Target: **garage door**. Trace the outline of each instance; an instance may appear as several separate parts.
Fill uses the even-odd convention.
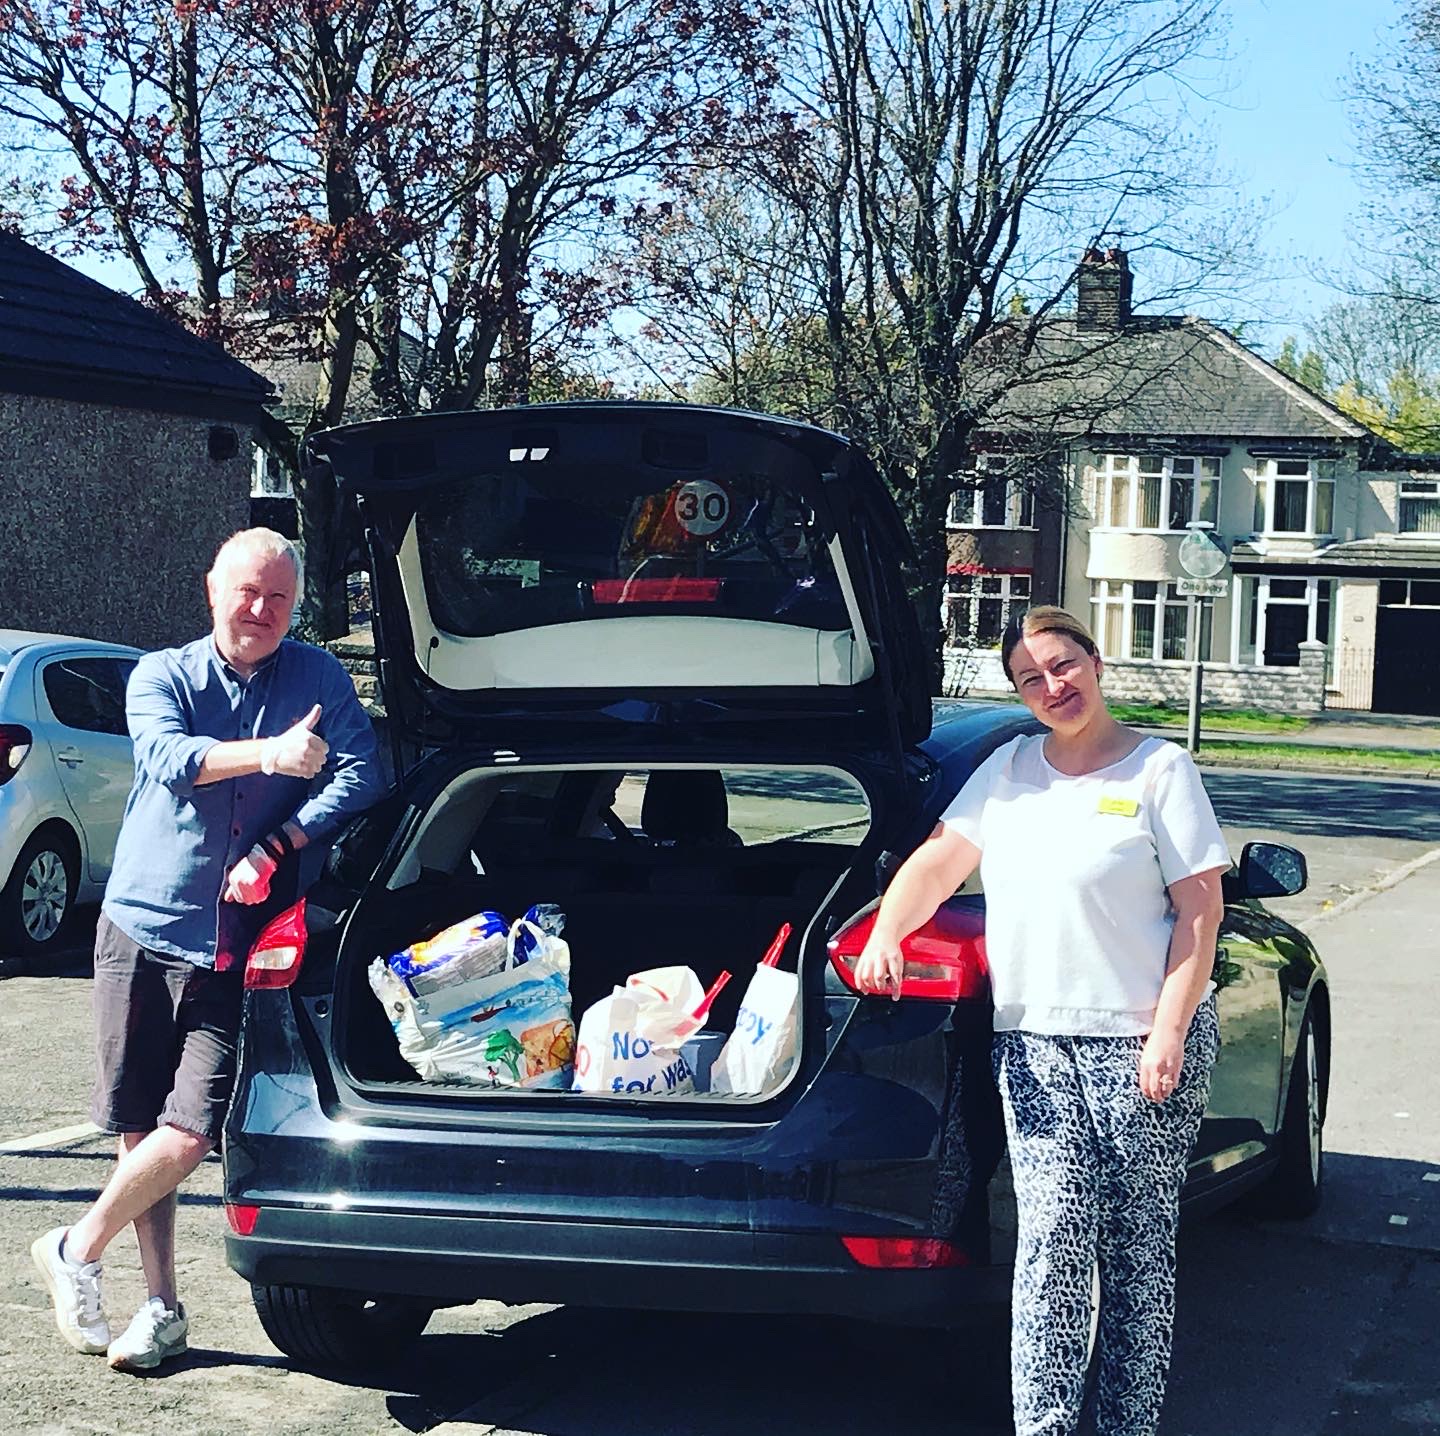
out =
[[[1381,584],[1381,604],[1377,616],[1377,634],[1372,705],[1373,711],[1414,714],[1440,714],[1440,581],[1389,580]]]

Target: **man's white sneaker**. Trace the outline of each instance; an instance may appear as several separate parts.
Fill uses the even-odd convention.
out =
[[[133,1372],[153,1369],[162,1362],[187,1351],[188,1320],[182,1302],[174,1309],[167,1308],[161,1298],[151,1297],[138,1311],[123,1334],[109,1345],[108,1359],[111,1369]]]
[[[110,1342],[110,1331],[101,1307],[100,1262],[75,1264],[61,1254],[66,1228],[56,1227],[31,1243],[32,1260],[45,1282],[52,1300],[57,1325],[62,1336],[74,1349],[85,1354],[105,1354]]]

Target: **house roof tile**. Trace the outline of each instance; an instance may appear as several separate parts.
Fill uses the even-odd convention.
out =
[[[1081,331],[1070,321],[1057,321],[1042,329],[1029,370],[1033,377],[1008,393],[990,421],[999,430],[1045,424],[1049,415],[1059,415],[1061,431],[1077,434],[1179,436],[1336,442],[1369,437],[1369,431],[1324,399],[1294,381],[1217,326],[1193,317],[1139,317],[1119,331]]]
[[[217,395],[260,405],[272,392],[269,382],[211,342],[191,334],[178,323],[97,282],[11,234],[0,232],[0,369],[33,377],[38,372],[64,380],[98,381],[95,398],[107,398],[106,383],[131,391],[141,385],[153,390],[158,401],[164,395]],[[10,387],[1,375],[0,387]]]

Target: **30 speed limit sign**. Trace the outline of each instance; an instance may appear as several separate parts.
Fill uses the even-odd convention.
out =
[[[703,537],[711,535],[722,529],[729,520],[731,508],[729,494],[720,484],[709,480],[694,480],[684,484],[676,491],[673,505],[676,520],[685,531],[695,536]]]

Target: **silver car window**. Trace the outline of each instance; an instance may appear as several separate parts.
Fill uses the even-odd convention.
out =
[[[124,735],[127,731],[124,703],[124,682],[117,659],[105,657],[58,659],[45,665],[42,676],[46,696],[57,719],[63,726],[84,731]]]

